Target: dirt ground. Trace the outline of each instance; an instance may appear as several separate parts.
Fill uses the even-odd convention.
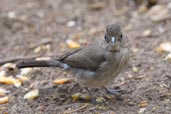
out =
[[[152,21],[149,17],[148,11],[141,13],[138,12],[139,6],[143,5],[143,3],[136,3],[132,0],[123,0],[122,3],[118,0],[113,1],[109,0],[104,1],[96,0],[89,1],[87,0],[0,0],[0,59],[9,58],[19,56],[27,56],[39,54],[43,56],[54,55],[60,54],[69,49],[66,43],[66,39],[71,39],[77,42],[83,46],[92,41],[101,37],[104,37],[104,30],[106,25],[113,23],[120,23],[123,29],[125,35],[127,35],[129,39],[131,51],[131,59],[127,68],[114,80],[108,85],[111,89],[118,85],[127,91],[122,94],[108,99],[103,103],[94,106],[90,101],[79,100],[74,102],[71,98],[71,95],[75,93],[82,93],[86,94],[85,90],[75,82],[62,85],[54,85],[52,81],[58,77],[69,77],[71,76],[55,68],[38,68],[33,70],[28,76],[32,79],[25,83],[19,88],[17,88],[11,85],[0,84],[1,87],[11,91],[8,95],[10,99],[8,103],[0,105],[0,114],[62,114],[66,113],[77,114],[136,114],[140,113],[147,114],[171,114],[171,64],[163,58],[160,54],[156,52],[156,49],[161,43],[171,41],[171,20],[170,18],[157,22]],[[36,88],[40,90],[39,97],[33,100],[24,100],[23,97],[27,92]],[[94,89],[92,90],[96,97],[105,96],[105,92],[102,90]],[[37,49],[36,45],[47,40],[52,41],[42,49]],[[167,7],[171,0],[159,0],[158,4]],[[145,30],[151,30],[150,34],[144,34]],[[168,10],[171,14],[171,9]]]

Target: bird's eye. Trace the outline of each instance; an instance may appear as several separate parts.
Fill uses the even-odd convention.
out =
[[[107,39],[106,34],[104,38],[105,38],[105,41],[107,41]]]
[[[120,36],[122,38],[123,37],[122,32]]]

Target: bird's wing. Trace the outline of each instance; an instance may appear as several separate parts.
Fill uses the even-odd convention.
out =
[[[105,61],[104,50],[100,47],[96,45],[90,45],[86,47],[85,48],[76,50],[67,54],[61,59],[59,60],[61,61],[68,64],[69,65],[73,67],[75,67],[84,69],[93,70],[91,71],[97,70],[104,61]]]

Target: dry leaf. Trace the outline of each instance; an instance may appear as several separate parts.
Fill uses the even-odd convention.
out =
[[[72,81],[72,79],[70,78],[61,78],[59,79],[60,78],[54,80],[55,85],[56,84],[64,84]]]
[[[72,40],[68,39],[67,41],[66,39],[66,44],[67,44],[69,48],[80,48],[80,44]]]
[[[0,104],[4,104],[9,102],[9,97],[7,96],[0,98]]]
[[[37,98],[39,95],[39,91],[40,90],[37,89],[33,90],[24,95],[23,99],[25,99],[29,100]]]

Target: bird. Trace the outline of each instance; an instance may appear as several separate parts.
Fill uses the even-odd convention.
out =
[[[27,60],[17,63],[16,67],[20,68],[33,67],[57,67],[66,71],[72,74],[80,85],[85,88],[90,96],[93,103],[95,103],[96,102],[93,95],[90,91],[89,88],[105,87],[105,89],[111,93],[114,93],[118,91],[116,90],[108,89],[107,90],[106,85],[117,77],[120,72],[126,67],[129,61],[129,52],[129,46],[128,39],[125,34],[124,35],[119,24],[111,24],[106,26],[106,29],[104,33],[104,37],[96,40],[90,43],[86,46],[82,48],[71,50],[61,56],[55,58],[51,60],[31,60],[27,61]]]

